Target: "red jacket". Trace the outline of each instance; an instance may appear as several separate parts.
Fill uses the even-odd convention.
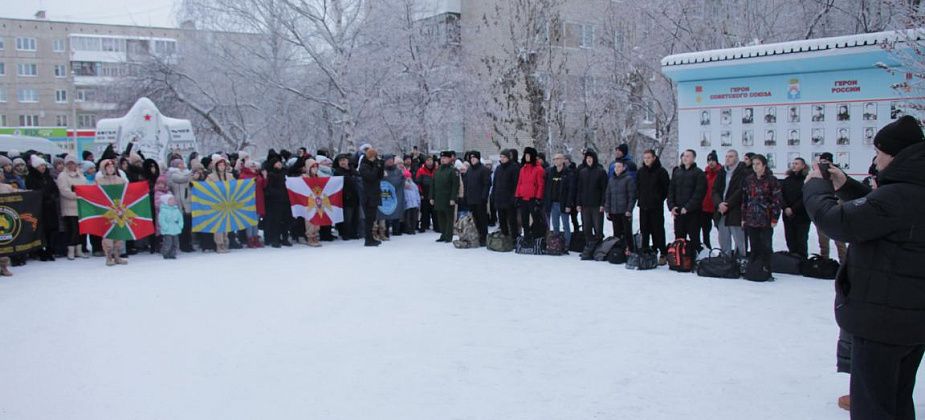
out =
[[[706,213],[713,213],[716,211],[712,196],[713,185],[719,173],[720,166],[717,166],[717,169],[713,169],[709,164],[704,170],[706,181],[706,194],[703,201],[702,207],[702,211]]]
[[[256,190],[255,194],[257,214],[261,217],[265,215],[264,190],[266,182],[262,175],[249,168],[243,168],[239,173],[238,179],[249,179],[253,178],[255,180]]]
[[[545,169],[541,166],[533,164],[525,164],[520,170],[519,176],[515,193],[515,198],[527,201],[535,199],[542,200],[544,196],[545,184]]]

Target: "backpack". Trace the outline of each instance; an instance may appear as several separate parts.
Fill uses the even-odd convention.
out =
[[[625,246],[614,246],[610,252],[607,256],[607,261],[612,264],[622,264],[626,263],[628,258],[625,251]]]
[[[614,248],[621,242],[620,238],[614,237],[608,237],[599,244],[594,250],[593,255],[593,259],[596,261],[606,261],[608,255],[611,251]],[[625,246],[620,247],[625,249]]]
[[[652,250],[644,249],[635,253],[631,253],[627,258],[625,268],[633,270],[647,270],[656,269],[658,266],[658,259],[656,251]]]
[[[747,263],[743,278],[750,281],[759,282],[764,282],[772,280],[771,272],[770,268],[763,265],[762,262],[756,259]]]
[[[771,269],[772,273],[777,273],[799,275],[801,274],[800,268],[804,259],[800,254],[792,253],[785,251],[780,251],[773,254],[771,260]]]
[[[453,245],[458,249],[477,248],[479,244],[478,232],[473,218],[470,214],[457,220],[454,226],[454,233],[459,236],[459,239],[453,241]]]
[[[584,249],[586,245],[586,239],[583,233],[577,232],[571,236],[571,240],[569,244],[569,251],[574,252],[581,253]]]
[[[497,231],[488,235],[487,240],[487,248],[492,251],[499,252],[509,252],[513,251],[515,247],[513,239],[509,236],[505,235],[499,231]]]
[[[546,237],[545,244],[545,255],[552,255],[554,256],[567,255],[569,250],[567,248],[564,234],[557,232],[549,232]]]
[[[684,239],[676,239],[668,248],[667,257],[669,269],[673,271],[684,272],[691,272],[693,269],[695,252],[693,252],[692,246]]]
[[[697,262],[696,274],[701,277],[725,278],[736,279],[740,277],[741,273],[741,269],[739,263],[733,253],[729,254],[724,253],[720,250],[714,249],[709,251],[708,257],[702,259]],[[718,251],[718,254],[714,255],[714,251]]]
[[[515,253],[526,255],[543,255],[545,251],[545,238],[537,238],[535,239],[523,237],[518,237],[515,246]]]
[[[803,276],[821,279],[835,279],[839,270],[840,266],[839,262],[818,255],[814,255],[800,263],[800,272]]]

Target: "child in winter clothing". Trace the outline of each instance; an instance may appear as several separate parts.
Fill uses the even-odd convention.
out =
[[[158,232],[162,236],[161,249],[161,253],[164,259],[176,259],[177,252],[179,247],[179,236],[183,229],[184,220],[183,215],[179,208],[177,200],[171,193],[161,194],[159,199],[158,226]]]
[[[305,223],[307,244],[311,247],[321,247],[320,236],[320,232],[321,226],[311,223],[309,219],[305,219]],[[305,164],[306,170],[305,174],[302,176],[305,178],[319,178],[319,164],[313,159],[308,159]]]
[[[415,234],[418,223],[418,217],[421,204],[421,198],[418,186],[412,181],[410,171],[404,171],[404,179],[405,177],[404,190],[405,207],[404,216],[404,226],[406,234]]]

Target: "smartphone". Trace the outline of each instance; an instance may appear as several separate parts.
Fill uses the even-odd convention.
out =
[[[831,177],[830,171],[829,173],[830,164],[826,163],[819,163],[819,169],[821,173],[822,178],[826,180],[830,180],[830,175]]]

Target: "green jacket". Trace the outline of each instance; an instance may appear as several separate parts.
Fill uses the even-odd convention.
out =
[[[440,165],[434,174],[433,181],[433,185],[430,191],[430,199],[434,200],[434,206],[435,210],[443,210],[441,211],[451,210],[450,201],[454,201],[458,199],[459,187],[459,179],[456,169],[451,165]]]

